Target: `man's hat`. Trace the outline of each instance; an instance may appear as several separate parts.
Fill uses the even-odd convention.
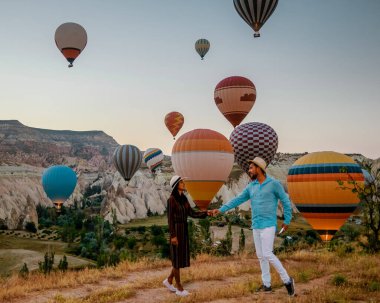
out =
[[[267,164],[266,164],[265,160],[259,157],[256,157],[252,160],[248,160],[249,163],[253,163],[257,166],[261,168],[264,173],[266,173],[266,168]]]

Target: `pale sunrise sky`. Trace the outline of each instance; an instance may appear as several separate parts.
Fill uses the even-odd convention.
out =
[[[279,139],[279,152],[309,152],[329,150],[346,153],[360,153],[372,159],[380,157],[380,97],[380,0],[280,0],[276,10],[261,30],[261,38],[253,39],[253,32],[235,11],[232,0],[112,0],[106,1],[86,0],[66,1],[44,0],[0,0],[0,57],[2,62],[0,72],[0,120],[15,119],[28,126],[40,128],[63,130],[102,130],[121,144],[134,144],[142,150],[156,146],[170,156],[174,140],[164,124],[164,116],[171,111],[179,111],[185,116],[185,124],[177,137],[195,128],[208,128],[220,132],[228,138],[233,128],[216,107],[213,97],[214,88],[222,78],[236,75],[246,77],[254,82],[257,92],[256,103],[243,122],[262,122],[268,124],[277,132]],[[65,22],[77,22],[87,30],[88,44],[71,69],[53,41],[56,27]],[[212,45],[203,62],[195,51],[194,44],[198,38],[207,38]]]

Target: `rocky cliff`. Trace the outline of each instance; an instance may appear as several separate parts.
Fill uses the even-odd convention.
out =
[[[85,197],[89,200],[101,201],[101,213],[105,218],[111,220],[113,210],[120,223],[126,223],[133,219],[146,217],[148,213],[157,214],[163,214],[166,208],[166,202],[170,194],[169,180],[173,174],[170,157],[166,156],[161,171],[154,177],[144,164],[127,185],[112,165],[111,158],[113,151],[118,144],[113,138],[100,131],[55,131],[28,127],[15,120],[9,121],[0,121],[0,226],[6,226],[11,229],[23,228],[27,222],[31,221],[38,225],[36,205],[54,206],[46,196],[41,185],[41,176],[45,168],[54,164],[63,164],[72,167],[78,176],[78,185],[66,205],[70,205],[76,201],[83,201],[84,193],[97,189],[93,195]],[[249,181],[248,176],[235,165],[228,182],[220,190],[215,197],[214,201],[218,200],[227,201],[242,191]],[[300,157],[305,154],[286,154],[278,153],[268,169],[269,174],[280,180],[286,188],[286,177],[289,167]],[[355,159],[363,161],[364,157],[360,155],[350,155]],[[245,203],[240,208],[248,210],[249,204]]]

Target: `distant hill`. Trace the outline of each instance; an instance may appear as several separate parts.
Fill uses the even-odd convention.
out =
[[[21,163],[41,167],[46,167],[53,164],[59,164],[67,162],[67,158],[73,157],[89,161],[93,158],[103,158],[108,161],[113,151],[118,144],[113,138],[102,131],[81,131],[59,130],[53,130],[34,128],[26,126],[16,120],[0,120],[0,165],[9,164],[17,164]]]

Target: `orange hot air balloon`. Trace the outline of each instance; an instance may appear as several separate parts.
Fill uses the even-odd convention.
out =
[[[234,158],[233,149],[228,139],[221,134],[215,131],[207,129],[196,129],[182,135],[175,143],[172,150],[172,162],[175,173],[184,178],[187,190],[198,207],[202,210],[206,210],[209,204],[215,195],[226,181],[232,169]]]
[[[256,98],[256,90],[255,86],[252,81],[244,77],[238,76],[235,76],[226,78],[219,82],[215,88],[214,93],[214,99],[217,106],[220,111],[231,124],[235,127],[240,124],[252,108],[255,102]]]
[[[291,199],[295,204],[297,208],[308,222],[320,235],[323,241],[330,241],[336,232],[345,222],[356,208],[359,202],[358,196],[350,190],[342,190],[339,186],[337,180],[343,181],[345,186],[349,186],[346,182],[350,180],[348,174],[359,184],[364,183],[364,177],[361,168],[353,159],[346,155],[330,151],[324,152],[316,152],[305,155],[296,161],[289,170],[287,180],[289,194]],[[348,172],[342,172],[341,168],[345,168]]]
[[[178,133],[179,131],[182,127],[184,123],[184,117],[181,113],[173,111],[167,114],[164,121],[166,126],[169,130],[173,136],[173,139],[175,139],[175,137]]]

